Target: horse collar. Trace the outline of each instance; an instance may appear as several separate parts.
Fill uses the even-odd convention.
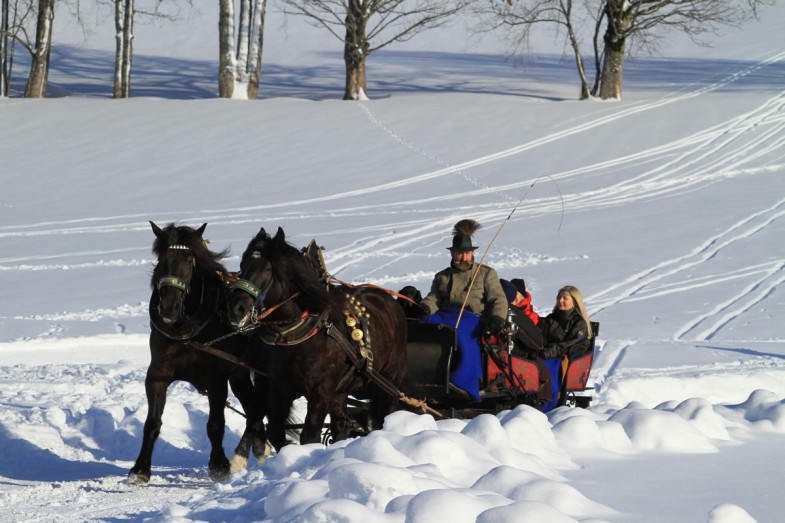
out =
[[[260,338],[268,345],[289,346],[296,345],[304,342],[312,337],[324,327],[328,311],[324,311],[317,315],[310,314],[308,311],[304,311],[298,319],[288,321],[281,324],[265,324],[259,333]]]

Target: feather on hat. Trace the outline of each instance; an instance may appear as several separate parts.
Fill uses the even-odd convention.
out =
[[[447,249],[453,251],[472,251],[478,248],[478,247],[472,244],[472,237],[476,231],[482,227],[480,223],[471,219],[462,219],[453,226],[453,237],[452,246]]]

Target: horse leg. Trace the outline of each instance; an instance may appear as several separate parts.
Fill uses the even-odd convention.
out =
[[[332,398],[326,398],[318,394],[307,397],[307,411],[300,437],[300,444],[316,443],[320,443],[325,418],[333,404]]]
[[[294,399],[288,395],[278,392],[269,396],[267,404],[268,408],[267,419],[268,417],[267,437],[277,452],[286,444],[286,424]]]
[[[255,419],[250,400],[253,395],[253,385],[250,381],[250,376],[243,375],[243,376],[229,380],[230,387],[236,398],[239,400],[246,418],[246,427],[230,461],[230,474],[234,474],[247,467],[247,458],[251,448],[253,435],[251,433],[253,423]]]
[[[252,434],[255,434],[252,443],[252,450],[257,460],[260,464],[269,457],[274,454],[274,449],[268,439],[264,421],[268,408],[269,382],[267,376],[258,373],[254,375],[254,397],[253,401],[254,413],[254,421],[251,427]]]
[[[332,406],[330,409],[330,430],[333,442],[342,440],[347,438],[349,434],[349,418],[347,405],[348,399],[348,394],[336,394],[333,399]]]
[[[268,443],[264,423],[264,416],[266,409],[266,380],[261,376],[257,375],[256,384],[252,383],[249,375],[229,381],[233,392],[240,402],[246,415],[246,427],[230,461],[230,471],[232,475],[247,467],[247,459],[250,451],[253,450],[255,456],[259,462],[263,462],[272,453],[272,449]]]
[[[159,435],[162,424],[161,420],[166,402],[166,391],[172,380],[170,378],[154,377],[150,375],[150,369],[145,381],[145,387],[148,404],[148,410],[143,430],[142,445],[139,454],[133,467],[129,472],[128,481],[135,484],[147,484],[151,477],[151,462],[154,445]]]
[[[221,380],[211,384],[208,388],[208,394],[209,410],[207,426],[206,427],[208,438],[211,444],[211,449],[210,458],[208,464],[208,474],[213,481],[222,481],[229,477],[230,471],[230,465],[228,460],[225,455],[223,447],[223,439],[225,428],[225,420],[224,411],[226,402],[228,395],[228,388],[226,380]]]
[[[388,393],[374,386],[370,392],[371,400],[371,430],[377,430],[382,428],[385,417],[399,408],[399,401],[398,397]]]

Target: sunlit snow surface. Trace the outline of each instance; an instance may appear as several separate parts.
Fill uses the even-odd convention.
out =
[[[127,521],[596,522],[780,522],[785,511],[781,488],[785,474],[785,293],[785,219],[785,50],[780,36],[785,10],[779,5],[741,31],[727,31],[709,50],[676,39],[659,58],[626,63],[622,102],[578,102],[575,68],[556,54],[540,54],[518,68],[487,42],[478,50],[447,45],[464,33],[461,23],[368,60],[369,102],[342,102],[342,48],[327,36],[292,25],[290,38],[270,30],[260,101],[214,100],[217,35],[212,10],[190,21],[190,31],[140,27],[135,36],[134,99],[111,101],[112,38],[54,50],[48,100],[0,99],[0,290],[0,508],[8,521]],[[580,287],[593,320],[601,324],[592,381],[596,397],[590,410],[557,409],[547,416],[527,407],[469,420],[442,420],[401,412],[389,416],[381,432],[331,445],[287,446],[280,454],[218,485],[207,478],[206,400],[186,383],[172,384],[153,463],[153,478],[147,488],[127,484],[125,477],[138,453],[147,406],[145,395],[152,234],[148,221],[202,225],[215,251],[230,247],[230,270],[257,229],[283,227],[290,242],[301,247],[314,238],[322,245],[329,271],[343,281],[375,283],[396,290],[410,283],[427,292],[433,274],[447,265],[451,225],[467,216],[482,222],[477,253],[504,278],[524,277],[538,311],[547,315],[559,286],[570,283]],[[235,448],[244,421],[227,411],[226,451]],[[81,32],[56,26],[65,41],[81,43]],[[175,50],[162,59],[157,51],[173,40]]]

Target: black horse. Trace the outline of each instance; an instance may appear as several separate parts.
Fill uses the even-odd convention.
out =
[[[301,444],[318,442],[326,415],[330,414],[330,427],[334,441],[348,437],[347,396],[370,397],[373,428],[379,428],[384,416],[396,409],[398,402],[398,388],[404,381],[407,363],[406,334],[407,324],[401,308],[389,294],[376,288],[328,284],[304,255],[287,242],[281,227],[272,239],[262,228],[242,255],[240,280],[230,292],[229,318],[237,328],[253,325],[257,336],[270,346],[267,359],[270,390],[268,398],[268,437],[277,450],[285,444],[285,422],[294,399],[304,395],[307,401],[307,411],[300,437]]]
[[[216,481],[224,479],[235,469],[245,466],[250,449],[258,459],[266,453],[266,436],[264,424],[265,390],[264,376],[256,376],[258,387],[254,388],[249,370],[197,348],[213,346],[238,358],[248,358],[249,338],[238,335],[220,319],[219,312],[224,311],[227,288],[223,280],[228,273],[221,263],[227,252],[210,252],[202,236],[207,223],[197,229],[171,224],[162,229],[150,221],[156,239],[152,249],[158,260],[151,279],[152,293],[149,312],[151,323],[150,345],[151,359],[145,382],[148,407],[140,453],[129,475],[129,482],[146,483],[150,480],[153,447],[160,432],[167,388],[173,381],[182,380],[191,383],[200,391],[206,391],[209,403],[207,432],[211,447],[208,469],[210,477]],[[231,465],[225,456],[222,444],[225,427],[224,409],[228,395],[227,380],[246,413],[246,429],[236,449]],[[212,345],[212,341],[228,335],[225,339]],[[261,358],[264,351],[255,351]],[[264,364],[255,360],[255,365]]]

